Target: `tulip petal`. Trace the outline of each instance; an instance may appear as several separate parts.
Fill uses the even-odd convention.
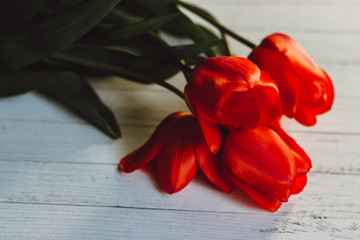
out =
[[[221,190],[225,192],[230,192],[234,189],[234,185],[227,177],[222,170],[220,156],[220,154],[215,155],[210,152],[200,128],[196,135],[195,151],[196,159],[198,165],[201,170],[209,180]]]
[[[222,136],[222,134],[220,128],[217,124],[213,124],[202,121],[199,120],[200,125],[206,141],[208,149],[212,152],[210,153],[216,154],[219,150],[221,146]]]
[[[197,118],[210,123],[221,123],[221,119],[222,115],[221,113],[221,109],[223,105],[231,96],[233,92],[227,91],[220,91],[217,89],[202,89],[196,86],[194,82],[191,82],[186,85],[185,90],[185,99],[188,106],[191,111]]]
[[[149,162],[142,167],[144,169],[148,171],[153,173],[157,173],[157,170],[156,161],[151,161]]]
[[[268,123],[274,120],[281,115],[281,103],[279,95],[279,91],[276,83],[263,71],[261,71],[261,79],[258,83],[253,89],[253,93],[255,97],[259,109],[260,119],[259,125],[263,125]]]
[[[260,120],[260,113],[258,104],[256,100],[252,91],[247,91],[245,92],[233,92],[231,96],[222,106],[221,110],[221,114],[222,124],[227,125],[230,129],[234,129],[241,126],[248,128],[255,128],[258,124]]]
[[[274,195],[278,192],[282,192],[281,198],[287,198],[282,194],[288,194],[287,190],[293,185],[296,174],[296,165],[294,159],[288,146],[280,137],[279,135],[269,128],[262,126],[252,130],[248,130],[239,128],[230,133],[230,134],[227,138],[224,149],[226,162],[229,168],[234,175],[243,181],[267,192],[274,191]]]
[[[209,89],[207,90],[218,89],[223,91],[227,91],[234,92],[232,91],[241,92],[246,91],[251,88],[259,81],[260,75],[260,71],[256,65],[247,59],[239,57],[217,57],[205,59],[201,62],[195,67],[191,73],[191,77],[194,81],[196,85],[202,89]]]
[[[292,151],[295,159],[297,171],[297,175],[303,175],[307,173],[311,169],[312,165],[311,160],[304,150],[298,145],[296,141],[283,130],[280,125],[279,120],[277,120],[272,122],[269,126],[272,129],[285,141]]]
[[[299,102],[296,106],[294,117],[297,121],[306,126],[312,126],[316,124],[316,116],[313,110],[314,109],[309,108],[306,106],[300,103]]]
[[[225,167],[225,171],[229,178],[236,184],[238,188],[245,192],[249,197],[261,207],[267,210],[274,212],[278,210],[282,204],[282,202],[276,198],[271,195],[248,184],[242,181],[235,176],[231,173],[228,168]]]
[[[294,114],[294,109],[296,98],[296,87],[292,88],[290,87],[297,82],[295,78],[291,67],[288,62],[285,61],[285,59],[275,52],[267,49],[263,47],[256,47],[249,56],[248,58],[258,65],[260,69],[266,72],[271,78],[277,82],[279,91],[282,105],[282,110],[285,115],[291,118]]]
[[[143,167],[146,164],[151,161],[162,146],[167,136],[173,127],[175,120],[184,114],[184,113],[177,112],[170,115],[162,121],[150,138],[145,144],[136,150],[124,157],[121,161],[118,168],[127,173]]]
[[[291,194],[297,194],[301,192],[304,188],[307,183],[307,175],[305,175],[303,176],[297,177],[296,180],[295,184],[291,189]]]
[[[301,75],[311,73],[309,74],[321,75],[321,69],[311,58],[302,46],[296,41],[290,37],[284,34],[278,33],[269,36],[265,39],[263,44],[269,49],[273,51],[281,54],[281,56],[285,58],[285,61],[289,62],[296,73],[301,76]]]
[[[287,117],[293,117],[303,125],[310,126],[316,124],[316,116],[330,110],[334,99],[334,89],[331,80],[327,74],[323,69],[316,65],[300,44],[293,39],[286,35],[277,33],[266,37],[259,46],[255,48],[248,58],[258,65],[260,69],[265,71],[278,83],[281,97],[283,112]]]
[[[223,125],[230,129],[234,129],[240,126],[248,128],[254,128],[258,126],[260,122],[265,123],[271,121],[280,114],[280,104],[279,93],[276,85],[273,80],[263,74],[256,65],[247,59],[239,57],[216,57],[203,60],[191,71],[191,79],[185,88],[185,99],[187,104],[190,109],[198,119],[205,122]]]
[[[197,171],[197,167],[194,149],[195,138],[193,130],[197,123],[195,118],[192,116],[188,116],[180,119],[174,124],[172,133],[163,146],[156,155],[158,176],[160,185],[164,191],[170,194],[180,191],[193,179]]]
[[[324,70],[323,69],[323,74],[324,76],[323,81],[326,87],[326,90],[323,97],[325,102],[323,106],[320,107],[315,109],[316,114],[321,114],[326,112],[330,110],[332,106],[334,99],[334,89],[333,84],[330,78]]]

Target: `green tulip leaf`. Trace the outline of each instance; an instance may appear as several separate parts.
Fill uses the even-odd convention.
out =
[[[60,72],[49,81],[39,87],[38,90],[42,93],[64,104],[71,109],[112,138],[117,138],[121,136],[120,130],[117,123],[114,115],[112,112],[100,99],[89,83],[78,75],[72,72]]]
[[[113,39],[115,40],[135,37],[152,31],[155,30],[168,23],[180,16],[180,13],[176,13],[168,15],[159,17],[152,18],[141,22],[126,26],[121,28],[113,29],[111,31],[103,32],[105,33],[107,38]]]
[[[203,42],[208,40],[202,31],[192,21],[192,20],[185,15],[177,8],[176,1],[172,0],[159,0],[155,1],[151,0],[128,0],[123,3],[134,10],[132,11],[138,11],[138,14],[141,14],[145,17],[154,16],[152,17],[168,15],[175,13],[182,13],[179,17],[165,25],[162,29],[163,30],[173,35],[180,37],[188,37],[192,39],[195,43]],[[211,49],[206,52],[208,57],[214,57],[215,53]]]
[[[59,74],[58,72],[43,72],[21,71],[17,71],[15,72],[10,72],[0,73],[0,97],[7,97],[22,94],[33,90],[37,88],[43,84]]]
[[[145,19],[142,17],[136,16],[127,12],[127,11],[121,8],[117,7],[118,8],[114,8],[102,21],[103,23],[112,24],[116,25],[121,27],[133,24],[139,22],[143,21]],[[118,6],[122,4],[120,2],[120,4]]]
[[[2,32],[6,30],[13,30],[17,28],[28,21],[40,11],[44,8],[48,0],[39,0],[35,1],[23,0],[12,0],[10,1],[2,1],[0,4],[0,31]]]
[[[143,83],[150,83],[163,81],[177,73],[180,70],[175,67],[176,63],[183,59],[188,64],[195,64],[200,60],[198,55],[210,49],[217,44],[221,43],[223,40],[213,40],[205,42],[187,45],[173,46],[151,47],[140,49],[135,54],[130,54],[128,50],[120,47],[107,47],[107,48],[90,45],[80,44],[76,44],[61,53],[55,54],[52,58],[46,59],[47,63],[66,69],[71,69],[75,71],[92,73],[117,75],[132,80]]]
[[[47,71],[40,72],[26,71],[18,71],[16,72],[0,73],[0,97],[7,97],[24,93],[37,89],[43,93],[61,102],[76,112],[110,137],[116,138],[121,136],[119,128],[114,115],[108,107],[102,103],[100,99],[88,82],[75,73],[71,72]]]
[[[187,9],[201,17],[209,22],[218,23],[218,20],[209,12],[204,9],[201,8],[192,4],[177,0],[177,3],[181,6]],[[228,46],[225,33],[220,29],[219,29],[222,35],[222,39],[224,39],[224,43],[222,46],[218,45],[218,49],[217,50],[221,55],[225,55],[229,56],[231,55]],[[212,35],[214,35],[209,29],[202,26],[199,26],[199,27],[207,37],[209,39],[214,39]]]
[[[9,69],[14,70],[36,62],[53,54],[61,51],[70,46],[102,20],[121,0],[89,0],[87,1],[82,1],[56,16],[38,24],[32,24],[30,23],[14,33],[2,36],[0,39],[0,65]]]
[[[73,71],[80,72],[86,74],[114,75],[120,76],[133,81],[146,84],[153,83],[166,80],[174,75],[179,71],[176,67],[169,65],[150,65],[147,67],[143,66],[143,68],[139,69],[130,69],[126,67],[119,66],[118,61],[117,63],[116,58],[111,58],[115,55],[115,56],[119,53],[110,53],[111,57],[104,55],[100,58],[90,58],[88,54],[86,58],[84,58],[81,56],[76,56],[69,54],[58,54],[51,58],[46,60],[47,63],[57,67],[61,69],[72,69]],[[106,59],[106,62],[102,62],[101,59]],[[109,53],[108,51],[103,53]],[[96,54],[92,55],[96,57]],[[112,59],[114,61],[111,63]]]
[[[222,44],[224,40],[217,39],[211,40],[192,44],[175,46],[160,47],[156,47],[144,50],[144,55],[151,55],[155,59],[160,62],[177,62],[183,60],[189,65],[193,65],[198,63],[200,54],[206,52],[213,47],[219,44]]]
[[[218,44],[213,47],[213,51],[216,53],[219,53],[219,55],[226,56],[230,55],[229,54],[228,47],[227,49],[226,42],[223,40],[222,42]],[[222,38],[220,38],[213,32],[209,29],[203,26],[199,25],[198,26],[198,27],[204,34],[207,38],[207,39],[212,40],[219,40]]]

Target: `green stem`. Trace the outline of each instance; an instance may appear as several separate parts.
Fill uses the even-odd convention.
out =
[[[222,31],[235,39],[244,44],[250,48],[252,49],[256,47],[256,45],[248,40],[233,32],[231,30],[220,24],[215,22],[208,22],[210,23],[214,26],[218,28]]]
[[[211,16],[205,11],[204,10],[189,4],[181,1],[177,1],[178,4],[195,14],[202,18],[217,28],[222,32],[227,34],[240,42],[253,49],[254,47],[255,49],[256,45],[243,37],[235,33],[226,27],[221,24],[215,19]]]
[[[220,30],[221,34],[222,37],[225,43],[225,46],[226,56],[231,56],[231,54],[232,56],[230,47],[227,36],[226,35],[223,31]]]
[[[162,82],[157,82],[155,83],[169,90],[174,93],[178,96],[184,100],[185,99],[184,94],[183,92],[182,92],[178,89],[172,85],[164,81],[160,81]]]
[[[182,59],[181,61],[173,63],[173,65],[179,68],[182,72],[187,82],[191,81],[190,80],[190,73],[192,69],[189,66],[188,67]]]

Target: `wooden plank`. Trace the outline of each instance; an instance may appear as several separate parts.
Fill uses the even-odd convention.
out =
[[[50,162],[46,163],[26,162],[0,161],[0,202],[15,202],[46,204],[101,206],[115,206],[139,208],[173,209],[191,211],[212,211],[216,212],[257,213],[270,214],[261,209],[240,191],[236,191],[231,194],[222,193],[200,176],[196,178],[182,191],[172,195],[166,194],[159,189],[156,179],[150,173],[139,171],[129,174],[119,173],[116,169],[116,165],[64,163]],[[302,194],[292,196],[289,201],[280,208],[278,214],[299,214],[303,216],[309,216],[315,213],[335,217],[344,213],[347,217],[359,216],[360,212],[357,201],[360,197],[360,191],[353,191],[358,188],[360,181],[358,174],[336,174],[310,173],[309,182]]]
[[[91,126],[86,124],[47,122],[48,123],[28,122],[20,122],[0,121],[0,161],[56,162],[63,163],[69,162],[80,163],[117,164],[123,156],[137,148],[146,141],[154,130],[154,127],[122,126],[123,138],[113,141]],[[355,134],[349,135],[338,133],[315,133],[290,131],[290,133],[311,157],[314,165],[312,171],[317,172],[337,174],[360,174],[360,162],[354,160],[360,158],[360,135]]]
[[[358,13],[360,9],[360,5],[358,1],[354,0],[344,1],[331,0],[311,1],[313,0],[299,1],[271,0],[269,1],[258,0],[254,1],[250,0],[241,1],[235,0],[229,0],[221,1],[221,5],[217,0],[198,0],[194,3],[207,9],[220,19],[221,21],[235,30],[242,31],[246,30],[253,31],[260,31],[264,32],[275,27],[282,31],[291,32],[334,32],[338,33],[349,32],[354,32],[359,33],[360,17]]]
[[[358,239],[360,235],[359,227],[360,221],[358,216],[349,217],[344,214],[332,217],[314,212],[311,216],[293,215],[289,216],[278,214],[247,214],[204,212],[175,211],[167,210],[123,208],[114,208],[75,206],[41,205],[33,204],[16,204],[0,203],[0,238],[16,240],[31,239],[66,239],[79,240],[86,239],[90,240],[147,239],[272,239],[297,239],[301,238],[308,239]]]

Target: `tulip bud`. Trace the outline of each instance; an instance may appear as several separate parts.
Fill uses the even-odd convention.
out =
[[[276,84],[266,73],[262,71],[253,63],[247,59],[239,57],[214,57],[205,59],[196,66],[191,73],[190,80],[185,88],[185,99],[188,106],[192,112],[198,119],[204,132],[206,140],[212,152],[215,153],[218,151],[220,144],[212,140],[219,139],[220,131],[215,125],[220,124],[231,130],[238,127],[253,128],[271,122],[280,115],[280,101],[278,89]]]
[[[291,194],[300,193],[306,184],[306,175],[311,167],[311,162],[306,154],[296,142],[281,129],[279,125],[274,124],[272,128],[265,126],[261,126],[255,129],[249,129],[239,128],[231,132],[227,138],[224,148],[223,168],[226,174],[238,187],[246,193],[257,203],[262,207],[271,211],[275,211],[281,206],[282,202],[286,202]]]
[[[258,65],[260,69],[266,72],[271,78],[275,80],[279,88],[282,105],[283,114],[291,118],[295,118],[296,120],[304,125],[310,126],[316,124],[316,116],[330,110],[334,99],[334,89],[331,80],[325,71],[314,63],[299,43],[284,34],[272,34],[264,39],[258,47],[254,48],[248,58],[253,62]]]

